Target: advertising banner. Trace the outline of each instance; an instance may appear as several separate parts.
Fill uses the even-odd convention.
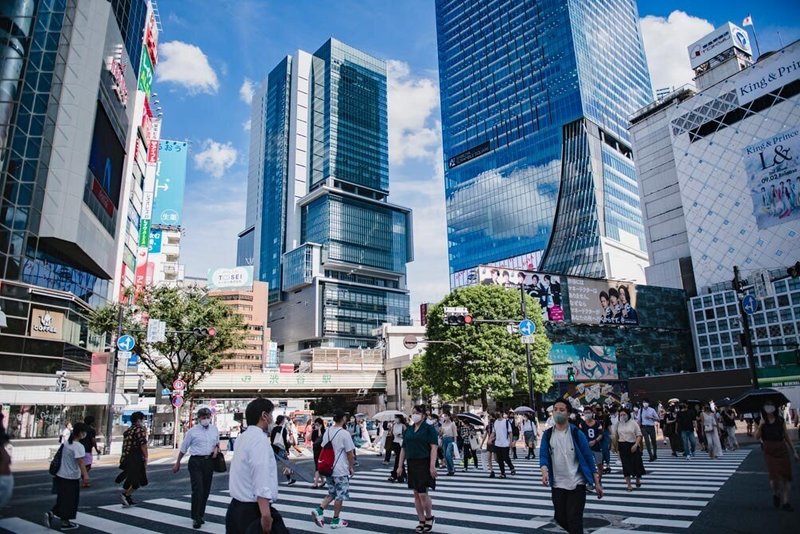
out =
[[[158,229],[150,230],[150,236],[148,248],[148,254],[159,254],[161,251],[162,235],[162,230]]]
[[[240,266],[232,268],[225,268],[209,269],[208,273],[207,286],[207,290],[246,290],[251,291],[253,286],[254,272],[253,266]]]
[[[745,168],[754,209],[754,214],[759,230],[800,219],[800,156],[800,128],[796,127],[792,129],[745,147],[743,153]]]
[[[764,62],[760,62],[737,74],[736,81],[737,98],[740,105],[743,105],[772,92],[790,83],[800,79],[800,59],[797,54],[793,54],[776,54]]]
[[[543,253],[541,250],[521,255],[492,262],[491,266],[528,271],[536,271],[540,264]],[[450,275],[450,283],[452,289],[469,285],[476,285],[479,283],[478,272],[478,267],[458,271]]]
[[[568,296],[571,319],[573,323],[601,324],[634,325],[640,324],[636,307],[636,292],[634,283],[569,277],[568,282]]]
[[[618,371],[615,347],[562,344],[552,344],[549,357],[553,363],[558,365],[553,365],[553,378],[557,381],[567,381],[567,361],[571,359],[577,383],[578,382],[613,380],[618,380]]]
[[[480,266],[478,272],[481,285],[499,285],[509,289],[514,289],[518,291],[521,284],[525,292],[540,304],[543,314],[543,321],[563,321],[564,317],[562,302],[561,280],[560,276],[495,266]]]
[[[188,143],[181,141],[162,140],[159,144],[159,159],[156,174],[155,199],[153,209],[153,223],[168,226],[181,226],[188,152]]]
[[[730,23],[726,23],[709,34],[692,44],[688,48],[691,67],[696,68],[714,57],[731,48],[736,47],[748,54],[752,55],[752,51],[750,45],[749,37],[746,31]]]
[[[146,47],[142,47],[140,69],[138,81],[138,89],[145,94],[148,99],[151,94],[153,78],[153,65],[147,50]]]
[[[551,402],[558,398],[563,398],[569,401],[574,409],[584,406],[601,404],[609,406],[616,404],[624,404],[629,402],[628,384],[627,381],[612,381],[608,382],[587,382],[577,384],[572,392],[570,392],[571,384],[564,382],[557,383],[557,395],[552,398],[548,398],[547,401]]]

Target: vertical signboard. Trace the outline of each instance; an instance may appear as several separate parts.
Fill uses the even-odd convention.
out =
[[[153,223],[168,226],[180,226],[182,217],[188,150],[188,144],[182,141],[162,140],[159,144],[159,161],[157,167],[155,187],[155,194],[153,208]]]
[[[148,52],[144,46],[141,55],[140,69],[138,83],[138,89],[145,94],[148,99],[151,95],[153,76],[153,65]]]

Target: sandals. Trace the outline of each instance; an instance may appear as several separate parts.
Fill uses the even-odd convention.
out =
[[[426,523],[423,521],[421,521],[415,529],[415,533],[420,534],[424,533],[425,531]]]
[[[435,518],[432,516],[428,518],[427,517],[423,525],[423,532],[432,532],[435,521]]]

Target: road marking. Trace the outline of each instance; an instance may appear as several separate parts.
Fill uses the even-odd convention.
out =
[[[656,518],[630,517],[623,521],[623,523],[637,525],[642,525],[659,526],[681,528],[689,528],[693,522],[689,521],[685,521]]]
[[[16,534],[52,534],[54,530],[44,527],[43,525],[30,522],[20,518],[14,517],[0,520],[0,528],[2,528]]]
[[[160,523],[176,526],[188,529],[192,528],[192,519],[186,516],[180,516],[161,512],[137,506],[133,507],[125,508],[120,505],[110,505],[101,507],[102,509],[117,513],[139,518],[146,519]],[[210,532],[214,534],[225,534],[225,525],[219,523],[207,522],[199,529],[195,529],[204,532]]]
[[[89,527],[104,532],[118,534],[152,534],[152,530],[139,528],[128,524],[122,523],[105,518],[78,512],[76,520],[80,525]]]

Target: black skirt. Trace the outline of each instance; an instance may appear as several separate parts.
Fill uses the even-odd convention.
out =
[[[407,460],[407,482],[408,488],[416,491],[419,493],[427,493],[428,489],[435,490],[436,481],[430,474],[430,458],[424,458],[422,459],[411,459]]]
[[[134,455],[125,461],[122,467],[122,471],[117,477],[115,483],[123,483],[123,488],[127,490],[131,488],[135,490],[143,486],[147,486],[148,482],[145,464],[141,456],[137,457]]]
[[[645,471],[643,462],[641,448],[634,451],[631,450],[634,443],[626,442],[619,442],[619,455],[623,469],[623,475],[627,477],[640,477],[645,475]]]

